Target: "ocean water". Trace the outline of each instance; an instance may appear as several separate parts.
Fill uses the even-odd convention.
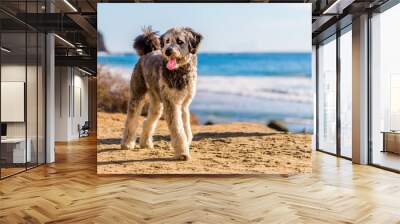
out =
[[[311,75],[311,53],[200,53],[198,59],[198,83],[196,95],[191,105],[191,111],[195,113],[203,123],[208,121],[219,122],[248,121],[266,124],[270,120],[283,120],[292,132],[313,131],[313,95]],[[102,65],[114,70],[129,80],[133,66],[137,60],[136,54],[121,54],[119,55],[98,55],[98,64]]]

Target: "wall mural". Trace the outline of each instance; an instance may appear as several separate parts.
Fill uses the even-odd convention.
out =
[[[98,54],[98,137],[97,157],[99,174],[291,174],[311,172],[311,134],[313,130],[313,92],[311,74],[311,5],[307,4],[142,4],[131,3],[123,4],[99,3],[98,8],[99,49]]]

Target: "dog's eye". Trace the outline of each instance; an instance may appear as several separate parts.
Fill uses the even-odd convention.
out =
[[[166,44],[169,44],[170,40],[168,39],[166,39],[165,43],[166,41]]]
[[[184,43],[182,40],[178,39],[177,42],[180,46],[181,45]]]

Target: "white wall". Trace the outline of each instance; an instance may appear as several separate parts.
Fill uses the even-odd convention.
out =
[[[88,78],[81,72],[78,69],[70,67],[56,67],[55,98],[55,141],[70,141],[79,138],[78,125],[83,125],[88,119]]]
[[[81,76],[82,74],[77,70],[74,70],[75,73],[74,78],[73,87],[74,85],[74,93],[73,91],[74,96],[70,96],[74,99],[74,108],[72,108],[72,117],[71,124],[72,128],[71,132],[73,136],[78,137],[79,135],[77,126],[79,125],[77,124],[83,125],[85,121],[88,121],[88,78],[86,77]],[[79,73],[77,76],[76,73],[78,71]]]
[[[55,70],[55,141],[68,141],[69,124],[68,126],[69,108],[69,98],[68,94],[70,81],[69,70],[67,67],[56,67]]]
[[[5,122],[7,125],[7,138],[25,138],[27,135],[29,147],[31,150],[32,162],[38,162],[35,160],[39,159],[38,163],[44,163],[45,155],[44,157],[45,144],[44,137],[45,133],[44,128],[45,123],[44,116],[44,83],[43,79],[44,75],[40,67],[22,64],[2,64],[1,69],[2,82],[22,82],[27,87],[24,89],[20,89],[20,94],[23,94],[22,98],[25,98],[24,94],[26,89],[26,99],[22,103],[22,108],[2,107],[1,109],[3,113],[18,113],[14,110],[21,110],[17,112],[22,114],[22,121],[18,122]],[[2,98],[8,96],[2,94]],[[24,115],[26,112],[26,120]]]
[[[25,77],[27,68],[28,74],[32,69],[36,69],[31,66],[25,67],[25,65],[19,65],[3,64],[1,67],[1,81],[7,82],[8,81],[12,82],[15,81],[22,82],[26,83]],[[25,126],[26,126],[25,122],[7,122],[7,137],[25,137]],[[27,98],[28,96],[27,102],[28,104],[34,101],[36,97],[36,88],[31,94],[29,90],[34,90],[29,88],[28,87]],[[36,124],[36,114],[27,113],[27,117],[29,122],[35,119]],[[31,85],[36,85],[36,82],[32,83],[31,84],[32,80],[29,80]],[[28,125],[28,128],[32,127],[34,125]],[[3,110],[7,110],[7,108],[0,108]],[[36,104],[34,106],[36,109]],[[29,138],[29,132],[28,135]],[[29,105],[32,106],[34,105]]]
[[[26,69],[25,65],[9,65],[3,64],[1,67],[1,81],[12,81],[25,82]],[[25,137],[25,122],[10,122],[12,123],[7,123],[7,136],[10,137]],[[0,108],[3,110],[7,110],[7,108]]]

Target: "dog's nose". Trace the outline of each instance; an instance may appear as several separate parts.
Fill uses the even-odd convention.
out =
[[[172,53],[172,48],[167,48],[165,52],[166,56],[170,56]]]

